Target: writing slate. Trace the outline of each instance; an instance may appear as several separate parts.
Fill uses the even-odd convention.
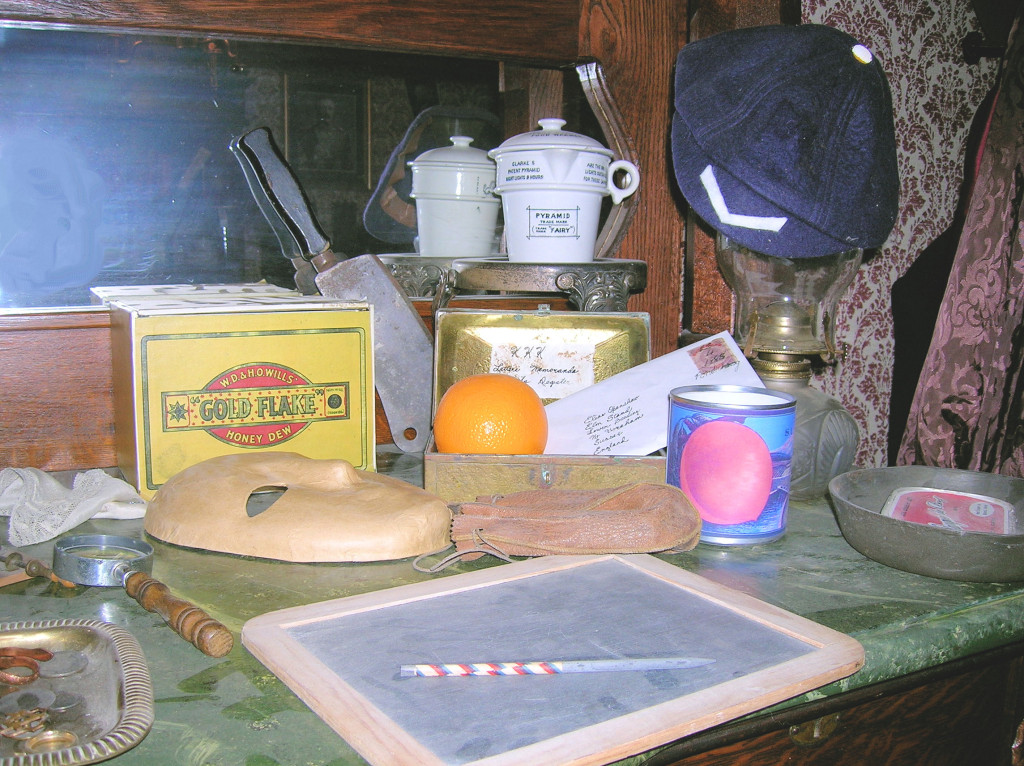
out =
[[[602,763],[624,757],[782,700],[850,674],[863,663],[863,650],[853,639],[689,573],[653,557],[641,556],[547,557],[403,587],[276,612],[248,621],[241,636],[246,646],[372,763],[480,764],[575,760],[581,763]],[[699,655],[716,661],[693,669],[509,677],[400,677],[402,664],[638,658]]]

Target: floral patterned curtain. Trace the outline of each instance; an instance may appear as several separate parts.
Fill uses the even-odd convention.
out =
[[[1024,35],[1019,12],[1007,45],[999,77],[998,90],[954,262],[896,462],[976,470],[1024,476],[1024,233],[1021,228],[1024,199]]]

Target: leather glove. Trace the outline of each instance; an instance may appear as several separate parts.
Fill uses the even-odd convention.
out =
[[[699,514],[679,488],[668,484],[638,483],[608,489],[590,490],[532,490],[503,495],[478,497],[476,502],[461,503],[453,520],[452,539],[465,561],[496,550],[508,556],[533,556],[555,554],[639,553],[684,551],[694,548],[699,540],[701,524]]]

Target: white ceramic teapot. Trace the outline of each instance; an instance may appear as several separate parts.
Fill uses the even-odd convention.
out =
[[[602,199],[609,195],[614,205],[633,194],[639,186],[639,171],[633,163],[625,160],[612,160],[613,152],[589,137],[563,130],[564,119],[549,118],[539,120],[541,129],[511,137],[487,154],[496,161],[497,171],[495,193],[501,196],[509,261],[518,262],[569,263],[588,262],[594,259]],[[626,182],[622,187],[618,183],[620,178]]]
[[[464,136],[451,136],[452,145],[426,151],[409,163],[412,173],[412,189],[410,195],[415,200],[417,217],[417,251],[424,256],[462,258],[488,257],[497,250],[497,222],[501,201],[494,194],[496,167],[485,151],[471,147],[472,138]]]

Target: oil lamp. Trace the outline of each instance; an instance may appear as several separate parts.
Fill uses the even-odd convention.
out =
[[[679,188],[692,210],[721,236],[716,252],[720,269],[736,293],[735,334],[765,385],[793,394],[797,399],[790,496],[814,498],[825,493],[829,479],[851,467],[859,436],[854,420],[837,402],[809,385],[813,364],[833,364],[842,354],[834,339],[835,305],[855,275],[864,249],[882,247],[894,227],[899,210],[899,179],[891,93],[882,64],[865,45],[841,30],[826,25],[804,24],[739,28],[711,35],[684,45],[676,59],[672,146],[673,168]]]
[[[836,345],[834,330],[836,304],[853,280],[864,251],[855,249],[819,257],[789,258],[767,255],[744,247],[719,232],[716,245],[716,256],[720,271],[735,293],[734,335],[766,387],[791,393],[797,400],[790,496],[797,498],[816,498],[826,493],[829,479],[852,468],[860,433],[852,416],[833,398],[810,386],[813,366],[832,365],[846,353]]]

